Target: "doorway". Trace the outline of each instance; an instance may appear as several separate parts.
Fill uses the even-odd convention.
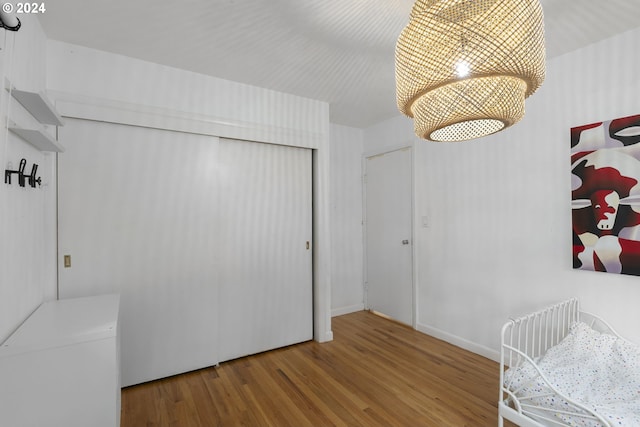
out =
[[[365,157],[364,195],[365,225],[365,308],[380,313],[405,324],[414,326],[413,246],[412,203],[412,147],[399,149]]]

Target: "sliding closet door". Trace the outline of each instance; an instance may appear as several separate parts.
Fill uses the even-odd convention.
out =
[[[130,385],[218,363],[217,315],[218,299],[218,268],[215,255],[219,244],[217,189],[218,139],[205,136],[89,121],[69,119],[59,130],[59,139],[67,150],[59,155],[59,297],[66,298],[117,292],[121,294],[120,316],[122,386]],[[64,256],[69,256],[70,266],[65,267]]]
[[[220,357],[222,361],[312,339],[312,192],[311,150],[266,144],[220,139],[221,171],[221,250],[220,327]]]
[[[58,155],[59,190],[59,298],[76,297],[116,292],[121,294],[121,358],[122,386],[130,385],[212,365],[225,360],[312,339],[312,267],[311,150],[266,144],[226,140],[200,135],[89,121],[69,119],[58,135],[66,151]],[[66,255],[71,263],[65,267]]]

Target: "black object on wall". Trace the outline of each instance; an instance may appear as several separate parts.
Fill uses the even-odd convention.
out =
[[[30,187],[35,188],[36,184],[41,185],[41,177],[36,177],[38,166],[35,162],[32,166],[31,172],[28,176],[24,173],[26,166],[27,161],[23,158],[20,162],[18,170],[5,169],[5,184],[11,184],[11,175],[16,174],[18,175],[18,183],[21,187],[25,187],[27,181]]]
[[[13,5],[10,3],[5,3],[0,11],[0,28],[12,31],[17,31],[21,28],[21,23],[19,19],[11,13],[13,10]]]

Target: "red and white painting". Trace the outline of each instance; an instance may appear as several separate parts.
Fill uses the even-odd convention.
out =
[[[571,161],[573,252],[573,266],[577,269],[623,274],[640,275],[640,114],[571,128]]]

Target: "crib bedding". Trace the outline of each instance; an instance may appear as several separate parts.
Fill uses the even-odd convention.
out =
[[[535,362],[539,370],[560,393],[584,405],[605,418],[614,426],[640,426],[640,348],[624,339],[595,331],[584,322],[576,322],[570,328],[568,335],[559,343],[550,349]],[[519,366],[508,370],[505,374],[505,385],[518,396],[520,402],[524,404],[553,409],[544,416],[555,417],[568,425],[590,427],[602,426],[598,421],[565,413],[570,405],[567,401],[557,396],[537,372],[531,363],[525,362]]]

